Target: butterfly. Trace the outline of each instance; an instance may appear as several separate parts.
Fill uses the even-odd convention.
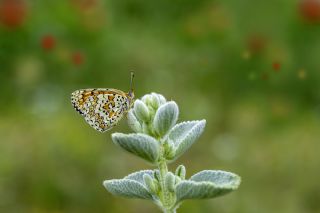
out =
[[[130,109],[134,103],[134,99],[133,82],[134,74],[132,71],[131,74],[130,91],[126,93],[120,90],[108,88],[99,88],[81,89],[74,91],[71,95],[71,102],[76,111],[80,113],[88,124],[95,129],[101,132],[105,132],[115,126]]]

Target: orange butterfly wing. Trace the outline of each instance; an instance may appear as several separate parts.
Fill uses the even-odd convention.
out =
[[[71,101],[74,107],[85,119],[87,123],[95,129],[101,132],[104,132],[110,129],[118,123],[124,115],[130,108],[133,101],[133,97],[119,90],[113,89],[109,89],[98,88],[94,89],[82,89],[74,91],[71,95]]]

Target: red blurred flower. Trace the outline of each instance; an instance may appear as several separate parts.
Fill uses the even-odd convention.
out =
[[[80,65],[84,63],[84,57],[83,53],[79,52],[74,52],[72,55],[72,60],[73,64],[78,65]]]
[[[27,10],[26,4],[24,0],[0,0],[0,22],[4,25],[10,28],[15,28],[21,26],[25,20],[26,16]]]
[[[299,7],[300,13],[303,18],[307,21],[314,23],[320,23],[320,0],[300,0]]]
[[[250,35],[247,40],[247,46],[248,50],[252,53],[258,53],[262,52],[265,48],[267,44],[267,38],[266,40],[265,36],[258,34],[252,34],[254,35]]]
[[[274,62],[272,65],[273,69],[277,72],[281,69],[281,64],[278,62]]]
[[[46,35],[42,37],[41,41],[41,45],[43,49],[47,50],[51,50],[55,47],[56,43],[56,40],[54,36],[50,35]]]

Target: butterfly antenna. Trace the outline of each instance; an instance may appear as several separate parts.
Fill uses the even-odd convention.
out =
[[[129,96],[132,96],[134,92],[134,81],[133,83],[134,77],[134,72],[131,72],[130,88],[129,94],[131,95]]]

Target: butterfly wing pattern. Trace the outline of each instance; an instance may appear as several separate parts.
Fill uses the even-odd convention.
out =
[[[85,119],[87,123],[95,129],[101,132],[104,132],[110,129],[118,123],[124,115],[130,108],[133,103],[133,92],[125,93],[122,91],[115,89],[111,89],[97,88],[95,89],[82,89],[74,91],[71,95],[71,101],[74,107]]]

